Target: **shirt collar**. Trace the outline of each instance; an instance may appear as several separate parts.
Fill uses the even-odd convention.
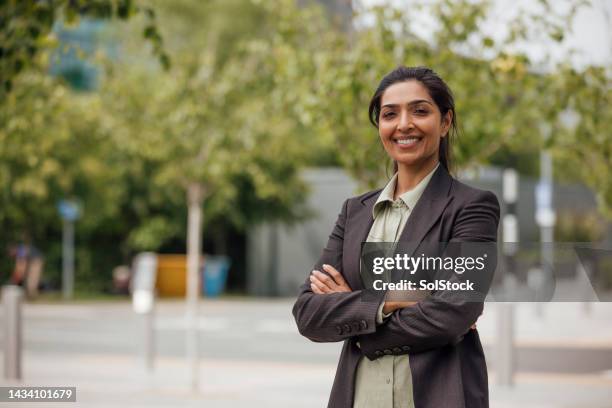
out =
[[[420,198],[436,170],[437,170],[440,164],[439,162],[414,188],[405,192],[397,198],[400,199],[404,202],[411,212]],[[393,203],[393,197],[396,185],[398,175],[396,172],[383,189],[373,207],[372,212],[373,217],[376,218],[377,214],[383,209],[386,202]]]

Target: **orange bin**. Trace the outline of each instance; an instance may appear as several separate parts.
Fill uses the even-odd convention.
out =
[[[161,297],[185,297],[187,284],[187,256],[184,254],[158,254],[157,259],[157,274],[156,283],[157,295]],[[204,260],[201,257],[199,271]]]

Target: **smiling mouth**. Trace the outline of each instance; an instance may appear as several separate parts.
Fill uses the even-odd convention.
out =
[[[407,138],[402,138],[394,139],[393,142],[398,145],[403,146],[412,146],[416,144],[421,141],[422,137],[405,137]]]

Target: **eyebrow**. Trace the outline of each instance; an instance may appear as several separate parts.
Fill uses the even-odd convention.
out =
[[[410,102],[405,105],[409,106],[414,105],[421,103],[426,103],[432,105],[433,105],[431,101],[421,99],[419,100],[415,100]],[[398,104],[386,104],[382,106],[381,105],[381,109],[386,107],[393,108],[397,107],[400,105]]]

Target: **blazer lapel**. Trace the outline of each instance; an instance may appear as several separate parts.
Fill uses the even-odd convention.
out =
[[[412,256],[414,252],[431,228],[440,217],[452,198],[449,194],[452,178],[441,164],[432,177],[428,185],[413,210],[400,237],[399,241],[408,242],[411,250],[409,256]],[[368,233],[373,223],[372,210],[375,203],[382,190],[377,190],[361,199],[361,203],[347,221],[350,226],[351,234],[345,237],[344,257],[343,262],[345,277],[352,289],[363,289],[363,284],[360,275],[360,259],[362,242],[366,242]]]
[[[372,209],[381,191],[377,190],[366,196],[360,200],[361,205],[357,207],[355,211],[347,221],[351,226],[351,234],[345,238],[346,242],[344,250],[344,258],[343,263],[345,267],[345,276],[351,288],[356,289],[363,289],[363,285],[360,274],[360,258],[362,242],[366,241],[369,232],[373,224]]]
[[[447,170],[441,164],[432,177],[423,194],[413,209],[398,241],[408,242],[410,251],[409,256],[412,256],[426,235],[432,227],[438,220],[446,207],[453,198],[449,194],[452,179]]]

